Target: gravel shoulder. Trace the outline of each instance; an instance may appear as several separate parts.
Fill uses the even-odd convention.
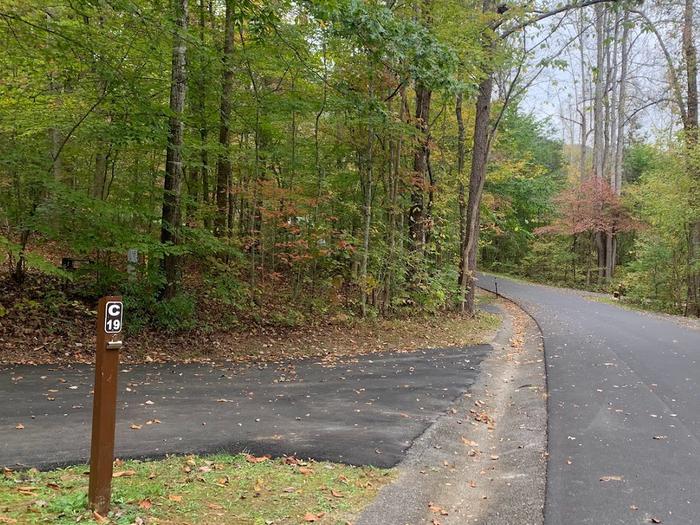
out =
[[[399,476],[396,482],[383,488],[378,497],[357,520],[357,525],[396,525],[426,523],[445,525],[472,523],[536,525],[543,523],[546,478],[547,422],[545,365],[541,335],[533,320],[512,303],[503,301],[498,304],[504,318],[502,327],[492,344],[493,349],[482,362],[480,375],[472,387],[411,446],[405,460],[398,465]]]

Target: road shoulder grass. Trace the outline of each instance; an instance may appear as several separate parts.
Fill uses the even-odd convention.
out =
[[[164,524],[173,525],[198,524],[257,525],[272,525],[310,523],[328,524],[347,523],[374,498],[380,488],[394,479],[395,471],[368,467],[356,467],[326,462],[302,461],[292,457],[273,459],[242,454],[203,457],[193,456],[178,456],[156,461],[117,461],[114,470],[112,508],[108,516],[96,515],[87,510],[88,467],[84,465],[43,472],[33,469],[22,471],[5,470],[0,482],[0,524],[32,524],[47,523],[62,525],[78,523],[128,525]]]

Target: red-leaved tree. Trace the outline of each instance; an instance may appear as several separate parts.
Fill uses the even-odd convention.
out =
[[[550,225],[539,228],[534,232],[541,234],[575,235],[586,232],[612,234],[630,231],[637,229],[638,225],[628,210],[606,181],[599,178],[593,177],[562,192],[555,200],[557,208],[557,219]]]

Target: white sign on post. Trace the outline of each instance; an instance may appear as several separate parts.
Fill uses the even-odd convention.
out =
[[[123,321],[123,306],[122,302],[114,301],[110,301],[106,303],[105,314],[105,325],[104,329],[105,333],[115,334],[121,332]]]

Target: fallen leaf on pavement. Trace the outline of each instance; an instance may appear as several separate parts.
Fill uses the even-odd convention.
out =
[[[22,423],[18,423],[15,427],[17,430],[21,430],[25,428],[23,424]]]
[[[622,481],[623,477],[619,475],[605,475],[607,476],[602,476],[600,479],[601,482],[614,481]]]
[[[478,443],[472,440],[471,440],[464,437],[461,438],[464,444],[471,447],[477,447],[479,446]]]
[[[437,513],[444,516],[448,515],[447,511],[441,507],[436,505],[431,502],[427,505],[432,512]]]
[[[131,423],[129,428],[133,430],[140,430],[142,427],[142,425],[135,424]]]

